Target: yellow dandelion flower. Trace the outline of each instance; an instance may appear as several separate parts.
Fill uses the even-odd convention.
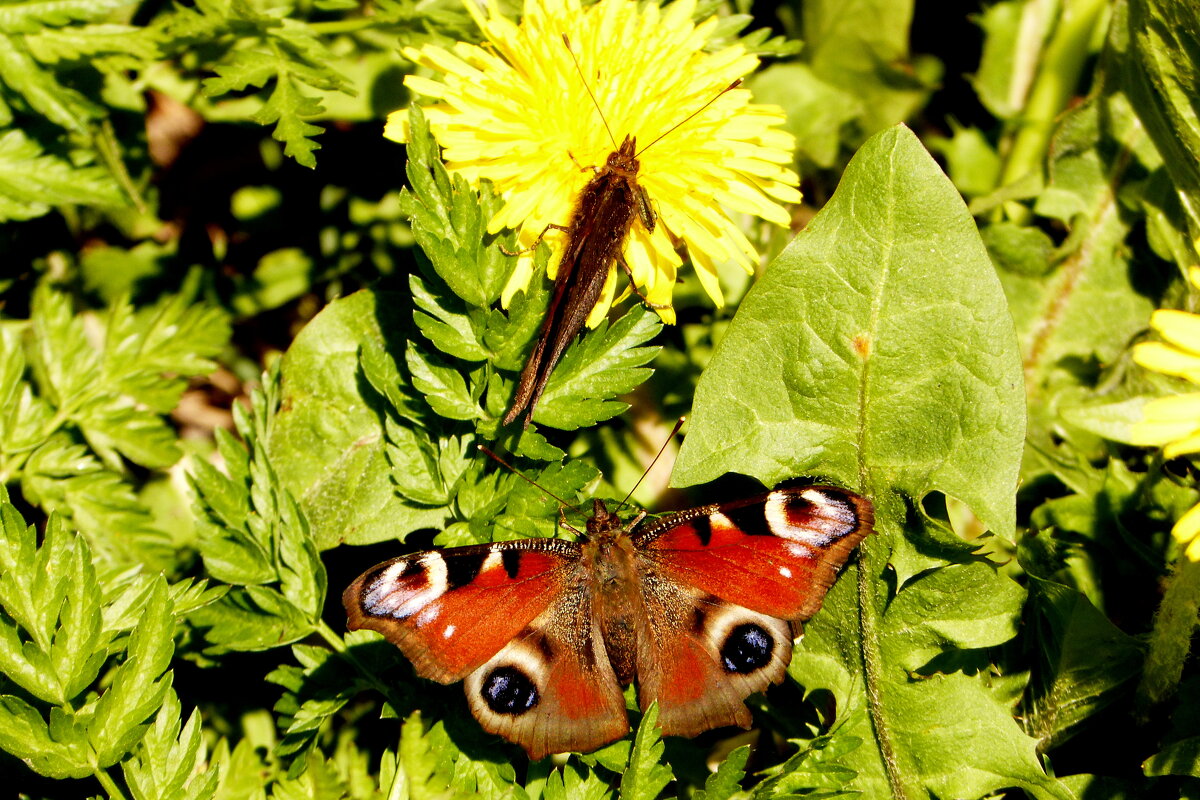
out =
[[[629,134],[643,148],[756,67],[759,60],[737,44],[709,53],[702,49],[718,23],[715,17],[697,25],[691,22],[696,0],[678,0],[667,8],[623,0],[603,0],[586,8],[577,0],[527,0],[519,26],[502,15],[495,0],[487,0],[483,12],[472,2],[465,3],[488,41],[481,47],[459,42],[452,50],[430,45],[404,49],[405,57],[440,74],[438,80],[408,75],[407,87],[438,102],[424,110],[448,168],[474,184],[489,178],[506,203],[489,222],[488,233],[517,228],[522,247],[530,247],[550,224],[566,225],[581,190],[616,148],[587,92],[590,87],[617,141]],[[675,320],[669,305],[681,261],[676,244],[684,243],[706,291],[719,307],[723,302],[716,265],[732,260],[751,272],[759,254],[729,215],[751,214],[786,227],[790,217],[781,204],[799,202],[798,177],[791,168],[794,138],[780,128],[785,118],[780,108],[750,103],[750,92],[737,89],[724,93],[691,120],[642,153],[637,181],[646,191],[659,218],[652,234],[635,223],[622,255],[643,295],[669,323]],[[504,306],[532,277],[533,256],[523,255],[502,294]],[[616,281],[613,264],[603,293],[587,322],[594,326],[609,311]],[[391,114],[384,135],[400,142],[407,139],[406,113]],[[544,236],[556,254],[547,271],[553,279],[564,236],[552,229]],[[590,86],[585,86],[572,60],[573,51]]]
[[[1170,309],[1154,311],[1150,325],[1166,342],[1141,342],[1133,348],[1133,360],[1145,368],[1200,384],[1200,315]],[[1164,457],[1169,458],[1200,452],[1200,391],[1153,399],[1145,404],[1141,421],[1132,426],[1132,439],[1137,445],[1163,447]],[[1200,561],[1200,505],[1196,505],[1182,516],[1173,527],[1172,534],[1185,548],[1185,556],[1192,561]],[[1200,289],[1200,268],[1189,269],[1189,282]]]

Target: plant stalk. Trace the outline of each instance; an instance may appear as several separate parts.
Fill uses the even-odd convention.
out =
[[[1200,612],[1200,564],[1181,555],[1168,584],[1155,618],[1142,678],[1136,693],[1136,706],[1139,719],[1147,719],[1155,707],[1171,697],[1178,687]]]

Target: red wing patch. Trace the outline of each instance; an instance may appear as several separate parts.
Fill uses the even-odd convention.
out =
[[[808,620],[820,607],[823,596],[856,545],[870,532],[873,521],[870,504],[855,494],[837,488],[812,486],[777,490],[756,498],[697,509],[657,521],[634,535],[645,568],[677,583],[691,586],[729,602],[775,617],[790,620]]]
[[[367,628],[378,631],[403,651],[420,676],[446,683],[460,680],[496,654],[563,594],[578,564],[579,545],[561,540],[546,539],[484,545],[418,553],[379,564],[363,574],[342,594],[351,629]]]

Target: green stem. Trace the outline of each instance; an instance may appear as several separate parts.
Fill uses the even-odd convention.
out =
[[[1142,678],[1137,690],[1136,700],[1139,716],[1148,717],[1154,707],[1171,697],[1177,689],[1188,654],[1200,611],[1200,564],[1181,555],[1174,573],[1171,577],[1155,618]]]
[[[101,768],[93,762],[92,767],[92,773],[100,783],[108,794],[111,800],[126,800],[126,797],[119,787],[106,770]]]
[[[105,164],[132,203],[139,214],[144,215],[148,213],[148,209],[140,191],[130,175],[121,154],[118,141],[110,119],[105,118],[100,124],[99,129],[94,131],[92,135],[93,143]]]
[[[875,602],[874,577],[882,571],[874,568],[876,555],[882,544],[882,538],[872,535],[860,546],[857,581],[860,634],[859,645],[864,671],[867,709],[892,795],[897,800],[905,800],[908,796],[897,758],[891,730],[883,711],[884,705],[880,690],[882,680],[881,657],[879,650],[879,610]]]
[[[398,713],[401,705],[392,693],[391,688],[384,683],[358,659],[346,645],[344,639],[331,629],[325,622],[321,621],[317,626],[316,631],[330,646],[341,657],[358,671],[363,678],[373,687],[382,694],[385,699]]]
[[[1066,0],[1054,32],[1047,46],[1036,78],[1032,87],[1014,140],[1003,169],[1000,185],[1005,186],[1033,172],[1041,174],[1053,129],[1058,117],[1074,97],[1097,25],[1102,19],[1109,0]]]

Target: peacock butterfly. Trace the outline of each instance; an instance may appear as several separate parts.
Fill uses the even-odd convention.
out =
[[[374,629],[400,648],[421,677],[445,683],[463,680],[471,711],[485,729],[522,746],[533,760],[562,751],[589,751],[623,736],[629,729],[622,689],[636,678],[641,709],[657,700],[663,734],[689,736],[723,725],[751,726],[745,697],[783,679],[801,624],[813,616],[852,550],[872,530],[873,510],[869,500],[839,487],[811,486],[778,489],[757,497],[691,509],[647,522],[643,511],[627,526],[598,499],[582,540],[531,539],[415,553],[379,564],[359,576],[342,594],[351,629]]]

